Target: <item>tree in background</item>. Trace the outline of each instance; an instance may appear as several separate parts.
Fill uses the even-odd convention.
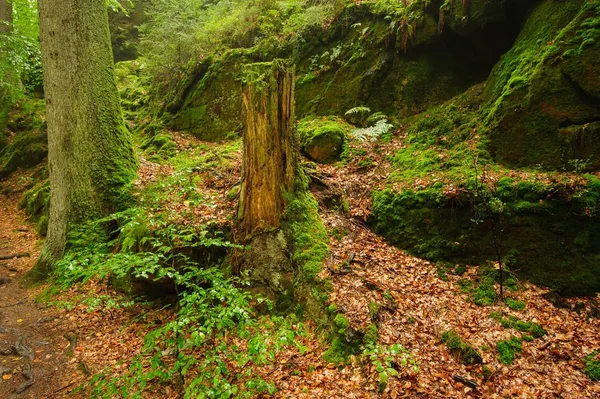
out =
[[[0,0],[0,60],[6,59],[7,51],[5,44],[8,40],[8,36],[12,29],[13,14],[12,3],[8,0]],[[8,91],[7,87],[9,83],[8,74],[3,69],[0,64],[0,149],[3,142],[3,133],[6,116],[9,106],[8,95]],[[5,64],[4,63],[0,61],[1,64]]]
[[[31,277],[43,277],[51,271],[54,263],[63,256],[68,232],[87,220],[108,214],[124,207],[129,199],[128,189],[135,175],[136,166],[129,134],[124,125],[114,78],[114,67],[110,42],[107,8],[105,0],[39,0],[39,9],[44,85],[48,129],[49,169],[51,190],[48,232],[46,242]]]

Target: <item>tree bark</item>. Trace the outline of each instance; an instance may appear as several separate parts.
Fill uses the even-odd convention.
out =
[[[238,209],[238,223],[236,233],[236,240],[241,243],[250,244],[250,253],[245,252],[242,259],[237,260],[240,270],[250,270],[250,278],[259,285],[267,286],[277,294],[288,290],[293,279],[293,269],[285,234],[279,229],[288,199],[293,193],[297,166],[297,152],[293,126],[294,120],[294,75],[281,59],[269,63],[261,63],[246,65],[244,72],[244,82],[242,95],[244,116],[243,169],[243,176]]]
[[[243,93],[242,98],[244,115],[243,176],[239,207],[239,232],[242,242],[257,232],[278,228],[286,203],[286,194],[291,194],[293,190],[297,158],[293,134],[294,112],[294,87],[293,74],[280,59],[269,63],[250,64],[245,67]]]
[[[12,1],[6,0],[0,0],[0,35],[9,33],[12,31],[13,13]]]
[[[115,81],[107,13],[106,0],[39,0],[40,34],[48,132],[48,158],[51,189],[48,232],[45,244],[34,270],[34,274],[47,275],[56,261],[62,258],[68,232],[85,221],[108,214],[123,207],[128,200],[128,189],[135,175],[136,166],[129,133],[123,123]]]
[[[4,40],[2,36],[8,35],[12,32],[13,14],[12,0],[0,0],[0,43]],[[4,130],[8,113],[11,106],[12,105],[9,96],[9,92],[4,88],[0,87],[0,147],[4,141],[1,136],[4,135]],[[0,45],[0,60],[6,56],[6,52],[7,50],[4,45]],[[0,79],[4,80],[4,83],[10,82],[12,79],[9,72],[7,76],[0,76]]]

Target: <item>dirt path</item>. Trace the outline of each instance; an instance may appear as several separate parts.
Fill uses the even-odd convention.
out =
[[[61,397],[66,389],[64,381],[68,381],[69,358],[67,354],[69,342],[64,336],[69,332],[56,310],[34,300],[41,290],[23,288],[20,281],[33,264],[39,252],[39,239],[34,225],[26,221],[26,216],[17,206],[17,200],[14,196],[8,197],[0,194],[0,257],[7,255],[29,253],[28,257],[0,260],[0,375],[0,398],[12,399],[21,398],[33,399]]]

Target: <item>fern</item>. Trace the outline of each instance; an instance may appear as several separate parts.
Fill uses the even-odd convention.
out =
[[[351,135],[356,139],[360,141],[374,141],[383,135],[387,133],[393,128],[392,124],[388,123],[387,119],[380,119],[373,126],[369,127],[356,129],[351,132]]]
[[[346,111],[344,116],[347,121],[352,124],[362,127],[368,127],[367,119],[372,110],[368,107],[364,106],[357,106]]]

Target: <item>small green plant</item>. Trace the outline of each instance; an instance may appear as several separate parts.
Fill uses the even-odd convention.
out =
[[[504,364],[509,365],[513,363],[516,357],[516,355],[522,353],[522,341],[517,337],[513,336],[508,340],[499,341],[496,345],[496,347],[499,353],[499,358]]]
[[[467,342],[454,330],[444,331],[442,335],[442,342],[446,343],[448,349],[452,354],[463,363],[467,365],[478,364],[482,363],[482,358],[479,352],[471,345]]]
[[[363,351],[363,356],[373,364],[378,375],[378,384],[379,392],[382,393],[386,387],[390,377],[397,377],[401,368],[410,367],[414,372],[418,372],[419,368],[418,364],[408,350],[399,344],[395,344],[388,346],[372,345],[366,345]]]
[[[375,141],[382,136],[389,132],[393,129],[393,125],[389,123],[386,119],[379,119],[374,125],[369,127],[356,129],[351,132],[352,136],[359,141]]]

